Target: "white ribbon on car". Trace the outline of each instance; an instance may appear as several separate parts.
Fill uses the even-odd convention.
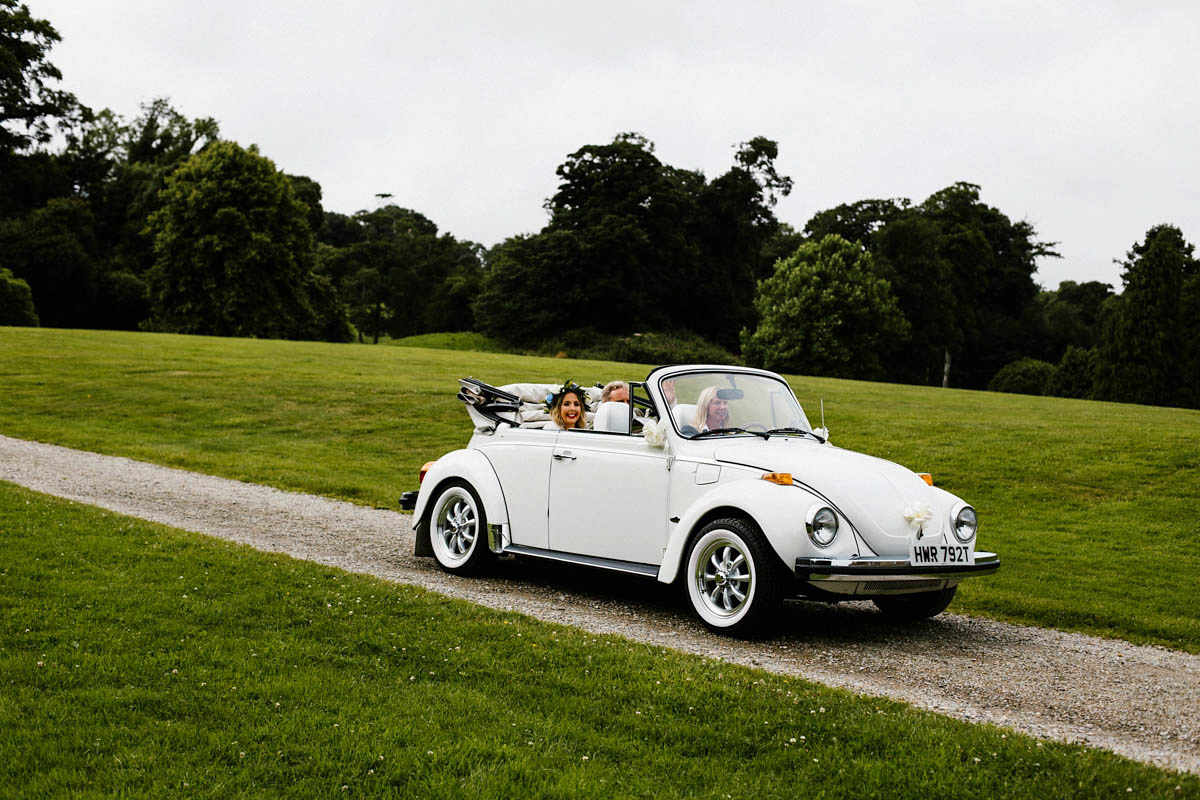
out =
[[[667,426],[666,420],[656,420],[649,418],[644,418],[642,424],[646,442],[653,447],[661,448],[665,447],[667,440],[666,432]]]
[[[933,511],[931,507],[928,503],[920,502],[914,502],[904,510],[904,517],[908,522],[911,534],[915,536],[923,527],[928,522],[933,519]]]

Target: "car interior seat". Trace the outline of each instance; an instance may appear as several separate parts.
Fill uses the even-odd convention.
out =
[[[628,404],[620,402],[605,402],[600,404],[595,414],[593,424],[594,429],[598,431],[612,432],[630,434],[630,408]]]
[[[692,425],[696,411],[696,404],[678,404],[670,410],[677,426],[681,428],[686,425]]]

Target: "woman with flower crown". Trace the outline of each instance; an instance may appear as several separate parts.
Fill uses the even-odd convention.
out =
[[[586,428],[585,413],[587,409],[585,391],[578,385],[568,382],[556,393],[552,395],[549,401],[551,418],[555,427],[562,430]]]

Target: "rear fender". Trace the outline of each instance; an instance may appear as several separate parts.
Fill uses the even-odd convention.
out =
[[[433,556],[426,527],[429,507],[447,482],[456,479],[466,482],[479,496],[488,524],[508,524],[507,508],[499,480],[492,466],[485,456],[478,450],[464,449],[451,452],[438,459],[428,471],[421,485],[413,515],[415,539],[415,556]]]

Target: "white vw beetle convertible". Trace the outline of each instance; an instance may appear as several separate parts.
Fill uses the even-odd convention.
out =
[[[995,553],[976,551],[977,512],[966,502],[935,486],[928,475],[829,444],[826,430],[813,428],[786,381],[772,372],[742,367],[695,365],[662,367],[629,384],[629,402],[600,402],[599,389],[584,390],[586,428],[561,430],[552,423],[546,402],[564,387],[530,384],[494,387],[473,379],[462,380],[459,395],[476,427],[467,448],[448,453],[422,470],[420,491],[405,493],[400,505],[414,511],[417,555],[433,557],[446,572],[472,575],[500,556],[540,558],[644,576],[666,583],[680,582],[702,624],[718,632],[747,634],[769,622],[784,598],[798,596],[827,601],[870,599],[888,616],[908,620],[935,616],[949,605],[962,579],[994,573],[1001,565]]]

